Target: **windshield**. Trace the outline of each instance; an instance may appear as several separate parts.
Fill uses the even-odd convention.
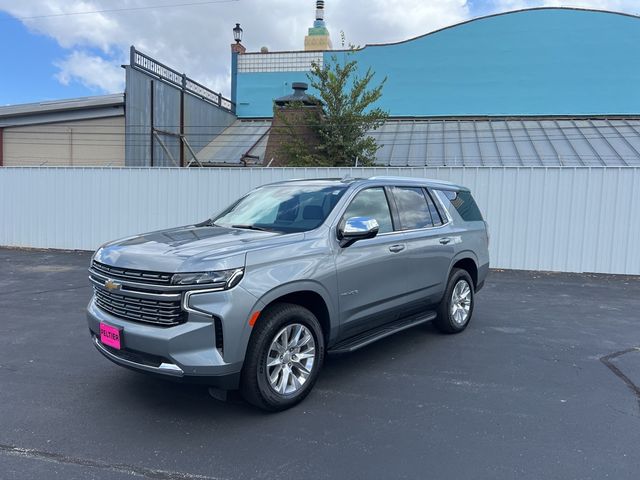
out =
[[[260,188],[250,193],[213,220],[215,225],[232,228],[242,228],[275,231],[286,233],[309,231],[321,225],[335,206],[347,188],[345,185],[320,186],[316,185],[303,186],[297,185],[274,185]]]

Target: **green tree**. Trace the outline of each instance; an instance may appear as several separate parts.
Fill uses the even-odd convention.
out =
[[[388,117],[388,113],[379,107],[371,108],[381,97],[386,77],[376,86],[369,87],[375,73],[369,67],[363,76],[358,76],[358,62],[354,59],[350,59],[351,51],[345,55],[345,63],[340,63],[334,54],[331,61],[322,66],[314,63],[308,76],[311,86],[318,91],[323,108],[323,114],[315,127],[319,138],[319,145],[315,148],[320,157],[330,161],[333,166],[365,166],[374,164],[376,152],[381,147],[366,133],[380,127]]]
[[[388,117],[388,112],[373,106],[381,97],[386,77],[376,86],[370,86],[375,74],[369,67],[363,76],[358,75],[358,63],[352,56],[352,50],[344,54],[344,62],[339,62],[337,56],[333,55],[330,61],[321,66],[314,63],[308,77],[310,84],[318,93],[322,111],[320,115],[310,113],[296,119],[306,123],[317,137],[317,142],[309,142],[295,134],[295,125],[289,125],[290,138],[283,143],[280,150],[285,164],[289,166],[366,166],[374,164],[376,152],[381,147],[366,133],[380,127]]]

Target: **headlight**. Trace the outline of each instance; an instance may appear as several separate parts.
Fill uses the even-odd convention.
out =
[[[186,273],[174,274],[172,278],[172,284],[177,285],[209,285],[212,287],[222,287],[226,289],[231,288],[238,284],[242,278],[244,273],[244,269],[240,268],[236,269],[218,271],[206,272]]]

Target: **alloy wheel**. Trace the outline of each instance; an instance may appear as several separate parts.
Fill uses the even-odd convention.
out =
[[[461,326],[467,322],[471,310],[472,298],[471,288],[468,282],[464,279],[460,279],[456,284],[452,292],[450,307],[450,313],[453,321],[456,325]]]
[[[269,348],[267,355],[266,373],[269,384],[274,391],[281,395],[288,395],[299,391],[310,376],[315,364],[316,350],[316,344],[312,333],[307,327],[301,324],[296,323],[285,326],[274,337]]]

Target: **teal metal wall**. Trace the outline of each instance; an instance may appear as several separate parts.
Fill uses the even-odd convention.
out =
[[[388,110],[392,116],[565,115],[583,115],[640,114],[640,17],[598,11],[552,8],[543,8],[485,17],[396,44],[366,46],[353,54],[361,69],[372,68],[379,79],[388,76],[380,106]],[[270,117],[272,113],[272,100],[290,92],[290,83],[306,80],[306,72],[272,72],[238,73],[238,117]],[[331,61],[332,54],[342,58],[345,52],[326,52],[324,62]]]

